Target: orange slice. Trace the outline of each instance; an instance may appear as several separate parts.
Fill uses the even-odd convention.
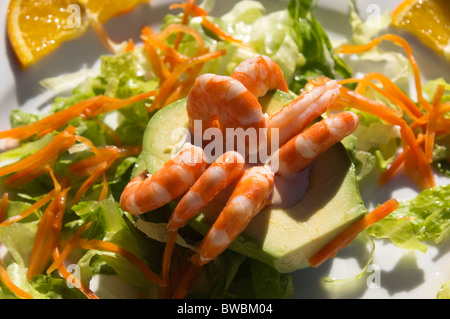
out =
[[[120,15],[125,14],[133,10],[135,6],[141,3],[149,2],[149,0],[104,0],[100,1],[96,0],[79,0],[84,6],[87,10],[88,15],[90,19],[103,24],[111,18]]]
[[[10,0],[7,16],[7,29],[10,42],[22,68],[26,68],[58,48],[62,43],[79,37],[84,34],[89,26],[96,24],[96,30],[109,19],[120,14],[126,13],[134,8],[139,3],[146,2],[150,0],[107,0],[105,1],[93,0]]]
[[[392,25],[399,28],[407,30],[413,34],[418,38],[426,45],[445,57],[450,62],[450,6],[447,0],[406,0],[397,7],[392,14]]]

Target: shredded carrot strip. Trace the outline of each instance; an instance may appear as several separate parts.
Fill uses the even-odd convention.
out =
[[[163,30],[158,36],[159,41],[163,41],[167,38],[173,33],[184,34],[188,34],[192,36],[196,40],[198,48],[197,51],[197,55],[203,54],[209,50],[205,46],[204,40],[201,34],[195,29],[187,25],[179,24],[172,24]],[[172,52],[176,52],[184,58],[179,60],[179,62],[183,62],[183,60],[186,60],[186,57],[180,54],[174,48]],[[168,53],[170,52],[165,52]]]
[[[380,73],[372,72],[365,75],[364,77],[370,80],[376,80],[380,82],[386,90],[388,92],[393,96],[396,96],[402,103],[406,108],[405,111],[412,115],[410,116],[413,118],[422,116],[422,112],[412,100],[390,79],[386,76]]]
[[[185,25],[187,24],[192,11],[195,5],[196,0],[188,0],[188,1],[184,8],[184,13],[181,24]],[[179,32],[181,33],[178,33],[174,46],[175,50],[178,50],[179,45],[181,42],[183,37],[183,33]]]
[[[36,122],[23,126],[0,132],[0,138],[7,138],[24,139],[36,135],[40,137],[48,133],[59,129],[65,125],[71,120],[80,116],[86,118],[95,116],[124,107],[128,105],[145,99],[154,96],[155,92],[151,91],[131,97],[131,98],[122,100],[101,95],[90,98],[75,104],[65,109],[50,115]]]
[[[70,205],[72,206],[78,202],[79,201],[80,201],[84,193],[93,185],[97,178],[99,178],[108,167],[113,163],[115,159],[110,159],[103,165],[99,167],[98,167],[96,171],[86,179],[77,192],[72,200]]]
[[[24,139],[34,135],[43,136],[43,132],[50,132],[58,129],[67,124],[70,120],[80,116],[86,110],[92,108],[97,108],[107,101],[115,100],[117,99],[110,98],[103,96],[96,96],[80,102],[68,108],[48,116],[36,122],[23,126],[0,132],[0,138],[5,138],[7,137],[19,139]]]
[[[27,217],[39,209],[50,201],[55,195],[55,191],[53,190],[28,208],[19,214],[12,216],[1,223],[0,226],[7,226],[12,224],[13,223],[23,219]]]
[[[91,22],[91,25],[93,29],[99,38],[102,43],[111,53],[115,53],[115,50],[113,46],[114,44],[118,45],[110,38],[109,34],[106,31],[101,23],[97,22]]]
[[[194,17],[202,16],[206,16],[209,14],[205,10],[200,7],[196,5],[194,5],[191,9],[191,16],[196,16]],[[187,5],[186,3],[180,4],[181,3],[176,3],[169,6],[170,11],[171,10],[181,8],[182,8],[186,10]]]
[[[134,50],[134,43],[132,39],[129,39],[129,40],[125,48],[125,52],[133,52]]]
[[[344,87],[340,87],[340,96],[338,97],[337,104],[341,103],[347,106],[347,105],[360,110],[367,113],[373,114],[381,118],[390,124],[395,125],[399,125],[403,121],[399,115],[399,113],[383,104],[368,98],[363,95],[359,94]]]
[[[116,146],[122,146],[122,142],[120,139],[119,135],[109,126],[103,122],[98,119],[97,117],[93,117],[93,120],[106,132],[110,135],[113,141]]]
[[[160,82],[164,82],[166,78],[170,77],[170,72],[165,66],[163,61],[160,57],[156,49],[149,40],[150,39],[155,36],[154,31],[149,27],[147,26],[142,29],[141,34],[141,38],[143,41],[144,47],[149,58],[150,62],[152,66],[152,69],[157,77],[159,78]]]
[[[6,270],[3,266],[1,262],[0,263],[0,279],[5,286],[15,295],[20,298],[27,299],[34,299],[32,295],[15,285],[10,278]]]
[[[311,257],[309,260],[311,267],[317,267],[327,260],[336,256],[337,252],[345,247],[356,238],[359,233],[386,217],[398,208],[399,202],[395,199],[390,199],[360,219],[353,223],[333,239],[326,245]]]
[[[63,250],[58,256],[59,257],[54,258],[52,265],[50,265],[46,272],[49,274],[60,267],[63,263],[64,261],[69,255],[73,249],[74,244],[77,239],[92,225],[92,222],[90,222],[86,224],[81,226],[76,232],[73,237],[70,238]]]
[[[102,251],[106,251],[118,254],[124,257],[140,270],[148,280],[157,285],[161,286],[165,286],[166,284],[163,280],[154,273],[148,266],[132,253],[125,249],[110,242],[98,240],[93,239],[89,241],[83,238],[74,241],[73,248],[98,250]]]
[[[410,155],[405,158],[407,164],[409,164],[411,176],[422,188],[429,188],[434,186],[435,182],[433,173],[425,158],[425,154],[421,149],[418,144],[413,131],[404,120],[395,113],[391,108],[387,107],[383,104],[379,103],[341,86],[340,90],[341,94],[337,100],[337,104],[348,105],[352,107],[379,117],[390,124],[399,126],[403,142],[410,146],[407,150]]]
[[[405,159],[405,153],[404,151],[399,154],[391,164],[381,175],[378,180],[378,184],[382,185],[386,184],[395,174],[400,168],[403,164]],[[419,134],[417,139],[419,146],[423,144],[424,138],[423,139],[423,134]]]
[[[427,124],[425,135],[425,155],[428,163],[433,163],[433,152],[436,133],[437,124],[439,116],[439,110],[441,105],[441,101],[445,90],[445,86],[440,84],[437,88],[433,101],[432,107],[429,113],[429,118]]]
[[[176,240],[178,232],[174,231],[176,232],[170,232],[165,248],[163,256],[162,267],[162,277],[163,281],[169,284],[169,282],[171,259],[175,245]]]
[[[99,107],[97,109],[89,110],[89,113],[87,112],[84,113],[86,117],[92,117],[96,116],[117,110],[127,106],[147,99],[156,95],[156,91],[149,91],[131,97],[126,99],[119,100],[115,99],[104,103]]]
[[[0,168],[0,176],[5,176],[12,173],[31,167],[44,167],[50,159],[48,158],[53,158],[58,155],[63,151],[67,150],[63,148],[61,150],[61,144],[67,141],[75,141],[73,134],[75,131],[75,127],[68,127],[67,129],[61,132],[55,136],[51,142],[41,149],[26,158],[14,163]]]
[[[143,34],[141,38],[147,43],[160,50],[165,54],[162,60],[165,61],[171,60],[169,62],[173,65],[180,63],[185,60],[189,58],[188,57],[180,53],[173,48],[168,45],[155,34],[152,34],[153,36]],[[182,33],[182,31],[181,30],[178,32]],[[181,29],[181,25],[180,24],[180,29]],[[169,71],[166,72],[169,74]]]
[[[62,226],[62,222],[65,209],[65,205],[68,189],[66,189],[59,194],[58,193],[45,211],[40,221],[31,253],[27,276],[28,280],[34,276],[42,273],[47,264],[50,260],[52,252],[56,246],[59,232]]]
[[[2,197],[0,205],[0,222],[1,224],[4,220],[7,213],[9,202],[9,197],[8,193],[5,192],[2,196]]]
[[[361,79],[356,79],[352,78],[346,79],[339,81],[340,84],[357,83],[359,84],[355,90],[358,94],[365,95],[365,91],[367,87],[370,87],[379,93],[383,95],[396,105],[400,107],[400,109],[406,113],[415,121],[419,119],[423,115],[420,111],[410,99],[406,95],[406,100],[405,102],[404,94],[401,90],[397,91],[398,88],[391,82],[386,82],[393,88],[383,90],[383,89],[371,82],[371,78],[378,78],[372,72],[371,74],[367,74]],[[387,84],[382,82],[383,86]],[[401,114],[398,115],[401,116]]]
[[[160,88],[160,92],[149,109],[149,112],[157,110],[166,105],[165,101],[169,95],[173,92],[173,85],[177,83],[180,76],[189,69],[199,64],[202,64],[208,61],[219,57],[224,55],[226,51],[217,51],[215,52],[207,53],[203,55],[191,58],[177,66],[174,71],[171,75],[163,84]]]
[[[184,299],[186,296],[191,286],[195,281],[201,270],[201,267],[194,263],[191,263],[181,279],[178,285],[172,295],[172,299]]]
[[[335,50],[336,53],[350,54],[366,52],[378,45],[384,40],[390,41],[395,44],[403,48],[407,55],[413,70],[415,82],[416,89],[419,103],[424,109],[428,111],[430,110],[430,106],[427,100],[423,96],[421,78],[420,71],[416,59],[412,53],[412,49],[407,41],[401,37],[393,34],[386,34],[374,39],[370,42],[366,44],[362,45],[342,45]]]
[[[109,190],[108,183],[107,181],[105,172],[103,172],[102,175],[102,187],[101,192],[99,196],[99,201],[103,201],[107,197]]]
[[[94,183],[99,177],[103,176],[103,184],[102,191],[100,195],[100,199],[105,197],[107,193],[107,185],[105,173],[118,158],[128,157],[140,154],[142,147],[133,146],[120,148],[113,146],[106,146],[101,148],[97,148],[87,141],[86,144],[90,146],[95,155],[75,163],[71,164],[68,168],[68,173],[83,177],[84,176],[89,176],[80,187],[72,200],[71,205],[73,205],[81,199],[83,195]]]
[[[68,282],[70,282],[78,289],[89,299],[99,299],[99,297],[93,292],[77,278],[70,273],[62,263],[58,267],[59,272],[60,272],[64,279]],[[54,260],[55,260],[59,258],[59,252],[57,247],[55,247],[52,254]]]
[[[220,28],[215,24],[209,20],[206,16],[202,16],[202,25],[207,29],[215,34],[220,38],[221,38],[230,42],[236,43],[243,46],[247,47],[251,47],[248,44],[241,40],[234,37],[230,34]]]
[[[54,162],[57,158],[59,156],[68,149],[75,144],[75,138],[73,135],[75,128],[69,127],[55,136],[50,143],[28,157],[7,166],[0,168],[0,176],[4,176],[9,174],[14,173],[5,180],[5,184],[10,187],[16,187],[24,184],[46,172],[45,167],[49,164]]]

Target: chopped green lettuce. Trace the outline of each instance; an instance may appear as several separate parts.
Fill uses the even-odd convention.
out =
[[[298,92],[307,82],[309,78],[323,75],[332,78],[346,78],[351,76],[352,71],[349,65],[338,55],[334,51],[330,39],[320,23],[314,16],[314,8],[312,0],[303,1],[301,0],[291,0],[287,7],[289,15],[292,20],[296,43],[306,60],[305,64],[296,68],[290,87],[294,92]]]
[[[408,60],[402,53],[391,50],[384,50],[378,47],[376,47],[369,51],[358,55],[359,61],[367,63],[368,61],[372,67],[376,63],[378,69],[383,73],[387,74],[395,82],[400,83],[404,83],[412,76],[412,69]],[[356,10],[355,0],[349,0],[350,12],[350,16],[349,21],[352,28],[352,36],[350,40],[350,44],[361,45],[365,44],[371,41],[389,27],[391,22],[391,15],[389,11],[384,12],[383,14],[370,17],[364,21],[362,20]],[[361,71],[361,66],[357,68]]]
[[[406,249],[416,249],[425,252],[430,241],[436,244],[441,242],[449,236],[450,232],[450,185],[444,185],[422,191],[419,195],[412,199],[401,201],[398,209],[382,220],[369,228],[370,234],[378,238],[388,238],[397,246]]]

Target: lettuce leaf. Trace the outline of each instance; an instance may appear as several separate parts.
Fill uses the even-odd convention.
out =
[[[287,7],[289,15],[293,22],[293,26],[296,36],[296,43],[306,60],[305,65],[296,68],[293,79],[290,84],[291,90],[298,92],[307,82],[309,78],[322,75],[332,78],[346,78],[351,76],[352,71],[349,65],[338,55],[334,53],[330,39],[318,20],[314,16],[314,8],[312,0],[291,0]]]
[[[449,237],[450,231],[450,185],[443,185],[422,191],[419,195],[412,199],[401,201],[398,209],[378,223],[369,228],[369,233],[377,238],[388,238],[397,246],[406,249],[416,249],[425,252],[430,242],[437,244]]]

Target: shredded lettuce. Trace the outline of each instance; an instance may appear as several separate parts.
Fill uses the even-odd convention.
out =
[[[313,78],[319,75],[324,75],[330,78],[346,78],[351,76],[352,71],[350,67],[339,55],[335,54],[330,40],[327,34],[319,22],[314,16],[314,8],[312,0],[303,1],[299,0],[291,0],[288,5],[287,9],[293,22],[293,28],[296,35],[295,39],[299,48],[306,60],[305,66],[298,66],[295,71],[293,79],[289,85],[294,92],[298,92],[307,82],[309,78]]]
[[[384,50],[377,47],[369,51],[358,55],[358,61],[367,64],[368,61],[371,68],[376,63],[379,70],[391,78],[396,83],[405,83],[412,76],[412,69],[408,60],[402,53],[391,50]],[[350,12],[349,22],[352,29],[352,36],[349,43],[357,45],[365,44],[369,42],[379,35],[389,27],[391,23],[391,15],[389,11],[387,11],[380,15],[369,17],[364,22],[357,12],[355,2],[354,0],[349,0]],[[361,72],[365,71],[368,67],[362,67],[360,63],[357,69]]]
[[[412,199],[401,201],[398,209],[387,217],[370,228],[370,234],[378,238],[387,238],[393,242],[396,246],[406,249],[416,249],[425,252],[430,242],[438,244],[448,237],[450,233],[450,185],[444,185],[422,191],[418,196]]]

